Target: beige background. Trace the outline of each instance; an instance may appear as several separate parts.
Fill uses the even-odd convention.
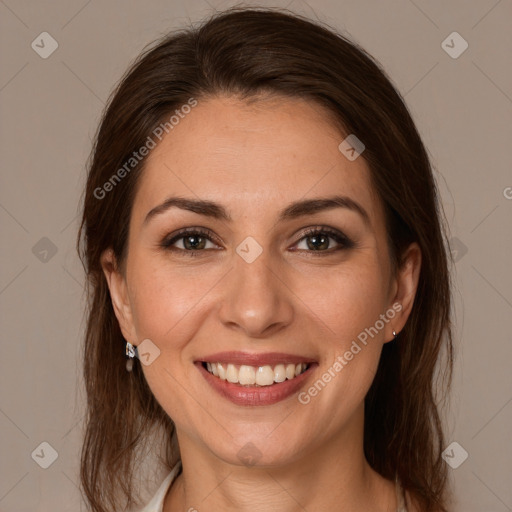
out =
[[[0,74],[1,185],[0,198],[1,253],[0,292],[2,347],[0,361],[0,512],[84,510],[77,487],[82,407],[79,349],[82,338],[82,271],[74,251],[78,200],[84,181],[84,166],[102,108],[114,84],[143,46],[169,30],[233,4],[214,0],[129,2],[92,0],[52,1],[0,0],[1,67]],[[332,24],[357,41],[383,64],[408,104],[436,166],[444,204],[457,250],[455,308],[457,363],[449,417],[448,442],[457,441],[470,455],[460,467],[450,470],[461,512],[504,512],[512,510],[512,396],[510,319],[512,312],[511,234],[512,204],[511,139],[512,113],[512,4],[510,0],[447,1],[405,0],[294,1],[260,5],[282,6]],[[467,50],[454,60],[440,45],[455,30],[470,44]],[[44,31],[58,41],[58,49],[45,60],[30,45]],[[50,444],[59,456],[47,470],[35,463],[42,441]],[[43,446],[47,458],[51,449]]]

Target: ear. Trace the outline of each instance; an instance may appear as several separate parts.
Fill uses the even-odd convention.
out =
[[[120,326],[121,331],[125,340],[136,346],[138,344],[128,292],[128,288],[125,277],[119,269],[117,263],[113,250],[109,248],[102,253],[100,260],[101,264],[109,289],[113,307],[115,314]]]
[[[420,246],[416,243],[412,243],[404,253],[401,266],[397,270],[393,282],[391,295],[392,299],[390,306],[393,310],[397,312],[387,325],[386,339],[390,341],[394,339],[392,331],[395,331],[397,335],[401,332],[405,325],[412,309],[417,289],[420,273],[422,256]]]

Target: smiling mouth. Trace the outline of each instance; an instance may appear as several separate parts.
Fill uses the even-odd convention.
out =
[[[296,364],[292,363],[260,366],[238,365],[230,363],[221,363],[201,362],[202,366],[212,375],[222,380],[235,384],[247,387],[260,387],[271,386],[285,381],[294,379],[306,371],[311,365],[307,363],[302,363]]]

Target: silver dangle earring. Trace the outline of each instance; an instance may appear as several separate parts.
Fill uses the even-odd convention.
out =
[[[133,368],[133,358],[135,357],[136,353],[136,347],[127,341],[126,344],[126,355],[127,359],[126,364],[126,371],[131,372]]]
[[[397,336],[397,334],[395,330],[393,330],[392,333],[394,338],[398,337]]]

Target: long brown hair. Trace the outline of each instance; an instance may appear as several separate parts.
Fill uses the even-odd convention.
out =
[[[88,413],[81,457],[81,485],[92,512],[110,512],[135,503],[132,477],[138,454],[147,443],[153,427],[164,432],[161,445],[151,437],[152,448],[157,447],[164,467],[170,470],[179,459],[173,422],[153,397],[138,363],[130,374],[125,370],[124,340],[112,306],[109,291],[100,263],[100,254],[111,246],[121,270],[126,257],[128,227],[138,179],[144,169],[145,157],[119,180],[111,178],[146,141],[154,129],[192,98],[200,100],[220,93],[251,99],[261,92],[302,98],[326,107],[345,134],[355,133],[366,146],[363,156],[370,167],[372,181],[385,209],[390,254],[395,268],[400,266],[405,247],[417,241],[423,254],[416,299],[407,323],[396,341],[384,345],[377,374],[365,400],[364,452],[370,465],[383,476],[392,480],[396,475],[424,511],[447,511],[447,470],[441,455],[444,443],[439,400],[450,388],[453,360],[453,350],[450,317],[450,279],[444,219],[429,158],[406,105],[379,64],[356,44],[330,27],[281,10],[235,8],[216,14],[201,25],[171,33],[144,51],[129,69],[110,98],[97,133],[90,160],[77,248],[88,277],[88,313],[84,347],[84,374]]]

